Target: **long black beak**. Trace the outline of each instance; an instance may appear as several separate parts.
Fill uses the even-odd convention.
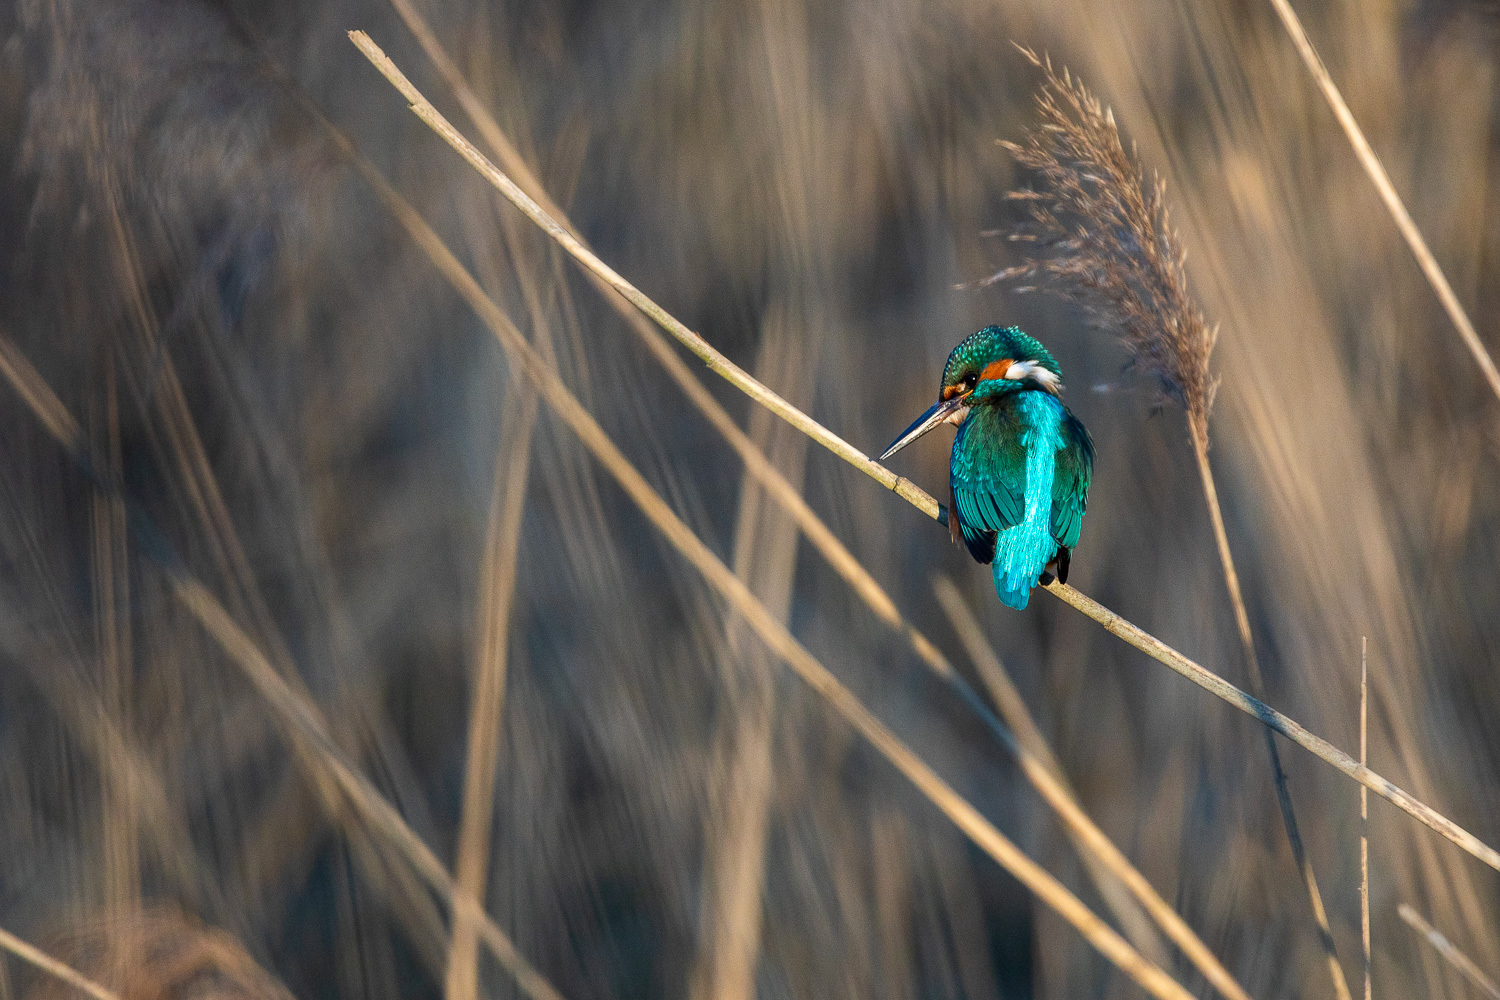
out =
[[[884,461],[949,418],[953,413],[967,406],[969,394],[963,394],[934,404],[891,444],[880,457],[879,461]]]

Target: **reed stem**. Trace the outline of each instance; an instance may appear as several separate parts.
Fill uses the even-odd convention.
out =
[[[34,966],[72,986],[96,1000],[121,1000],[119,995],[82,974],[73,968],[6,930],[0,927],[0,947]]]
[[[1398,907],[1398,912],[1403,921],[1424,937],[1431,946],[1455,969],[1492,1000],[1500,1000],[1500,986],[1444,935],[1431,925],[1408,904],[1403,903]]]
[[[1213,528],[1222,569],[1235,615],[1252,691],[1257,697],[1264,698],[1264,684],[1243,595],[1228,539],[1226,527],[1209,458],[1209,443],[1205,413],[1190,409],[1186,415],[1201,481]],[[1336,996],[1340,1000],[1351,1000],[1346,977],[1337,955],[1336,946],[1314,870],[1306,852],[1279,752],[1272,730],[1264,732],[1280,812],[1296,866],[1307,892]]]
[[[1493,392],[1500,398],[1500,372],[1479,337],[1471,321],[1386,172],[1313,45],[1289,0],[1271,0],[1272,5],[1291,39],[1309,73],[1317,84],[1351,144],[1358,159],[1464,343],[1471,353]]]
[[[389,208],[497,338],[516,372],[528,378],[557,417],[563,420],[648,519],[760,637],[764,643],[890,761],[970,839],[1068,921],[1090,943],[1154,996],[1186,999],[1189,995],[1177,982],[1145,958],[1044,869],[1029,858],[911,751],[791,635],[790,631],[666,504],[610,439],[542,357],[531,346],[426,223],[385,185],[381,189]]]
[[[1368,790],[1368,788],[1360,787],[1360,813],[1361,819],[1360,860],[1361,882],[1360,889],[1364,987],[1364,1000],[1372,1000],[1371,961],[1371,938],[1369,896]],[[1361,647],[1360,726],[1360,766],[1367,766],[1367,637],[1362,636]]]
[[[889,471],[754,379],[610,268],[541,208],[446,120],[363,31],[350,31],[351,41],[408,101],[414,113],[446,141],[505,196],[570,253],[587,271],[594,273],[706,362],[710,368],[762,405],[941,524],[946,524],[947,510],[914,483]],[[1500,853],[1434,810],[1281,713],[1262,703],[1071,587],[1055,582],[1045,588],[1139,649],[1283,735],[1388,800],[1496,870],[1500,870]]]
[[[746,490],[755,481],[780,503],[820,553],[876,615],[906,637],[923,664],[950,684],[1018,760],[1035,789],[1058,812],[1090,869],[1101,877],[1101,890],[1137,948],[1160,966],[1167,960],[1162,946],[1146,918],[1148,913],[1157,920],[1209,982],[1227,997],[1248,1000],[1243,990],[1213,954],[1076,804],[1058,805],[1072,797],[1044,745],[1040,756],[1019,730],[1013,738],[929,639],[906,621],[886,592],[806,503],[797,487],[768,458],[762,445],[744,433],[640,311],[590,271],[585,271],[700,411],[746,461]],[[582,244],[583,240],[468,85],[421,16],[407,0],[391,0],[496,157],[515,174],[515,182]],[[338,130],[325,121],[326,127],[386,200],[399,198]],[[1125,893],[1140,896],[1144,910]],[[445,271],[445,261],[434,260]]]

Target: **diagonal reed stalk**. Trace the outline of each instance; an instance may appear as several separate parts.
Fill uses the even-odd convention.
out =
[[[1184,411],[1226,586],[1231,601],[1252,692],[1263,699],[1264,683],[1245,602],[1229,541],[1209,453],[1209,418],[1217,385],[1209,366],[1218,331],[1210,327],[1187,286],[1184,255],[1170,221],[1164,182],[1157,176],[1148,183],[1136,158],[1126,152],[1112,113],[1065,69],[1059,76],[1048,59],[1017,45],[1020,53],[1044,74],[1035,102],[1040,124],[1027,129],[1022,143],[1002,143],[1021,165],[1037,173],[1041,188],[1017,190],[1008,195],[1028,210],[1009,238],[1031,247],[1024,261],[985,280],[987,284],[1014,277],[1045,278],[1049,289],[1082,306],[1094,325],[1118,334],[1139,366],[1156,379],[1160,396],[1178,401]],[[1306,888],[1337,999],[1351,998],[1317,881],[1305,848],[1274,734],[1264,731],[1280,813],[1296,867]]]
[[[600,276],[586,269],[584,273],[643,341],[693,403],[745,460],[748,485],[752,479],[786,510],[811,543],[879,618],[906,637],[923,664],[949,683],[1023,763],[1023,772],[1053,808],[1072,798],[1053,770],[1031,761],[933,643],[904,619],[887,593],[808,505],[797,487],[767,458],[764,448],[741,429],[643,314]],[[407,0],[391,0],[497,158],[516,174],[518,184],[582,244],[582,239],[485,108],[424,21]],[[1228,997],[1243,997],[1243,989],[1112,844],[1106,855],[1086,854],[1091,872],[1115,872],[1113,885],[1145,896],[1148,912],[1167,911],[1175,923],[1167,931],[1206,978]],[[1119,918],[1133,944],[1159,965],[1163,963],[1160,941],[1141,918],[1141,910],[1119,891],[1105,891],[1106,900]],[[743,899],[752,895],[742,873],[730,876],[743,900],[730,922],[741,926],[729,946],[741,953],[737,966],[731,961],[709,979],[720,984],[744,981],[744,951],[752,945]],[[387,201],[400,198],[336,128],[299,92],[304,104]],[[1105,837],[1075,804],[1060,815],[1082,850]],[[772,411],[758,408],[755,414],[769,417]],[[758,773],[752,768],[737,772],[747,775]]]
[[[1500,1000],[1500,986],[1449,939],[1429,923],[1408,904],[1402,903],[1397,910],[1401,919],[1420,935],[1454,968],[1483,993],[1494,1000]]]
[[[466,159],[475,169],[564,248],[588,271],[608,284],[742,392],[938,522],[946,524],[947,512],[936,500],[912,482],[889,471],[763,385],[610,268],[457,131],[363,32],[351,31],[350,39],[408,101],[413,112]],[[1053,582],[1046,589],[1130,644],[1299,745],[1354,780],[1361,783],[1491,867],[1500,870],[1500,853],[1433,809],[1280,712],[1249,695],[1070,586]]]
[[[1163,1000],[1190,1000],[1191,996],[1177,981],[1145,958],[1056,879],[1030,859],[889,730],[777,620],[734,573],[673,512],[574,397],[562,381],[433,232],[403,201],[390,205],[500,341],[518,374],[524,374],[557,416],[561,418],[659,531],[761,638],[763,642],[900,771],[969,838],[1069,922],[1090,943],[1146,991]],[[306,751],[302,756],[319,767],[315,779],[331,781],[367,824],[391,843],[453,910],[468,910],[490,950],[533,1000],[561,1000],[561,996],[518,952],[509,938],[469,896],[457,890],[451,874],[377,790],[360,774],[333,739],[321,711],[308,695],[290,685],[211,593],[172,557],[158,531],[140,514],[133,524],[153,541],[176,598],[239,667],[269,705],[290,742]],[[60,442],[78,445],[74,458],[87,470],[93,466],[75,419],[8,338],[0,338],[0,369]]]
[[[1037,759],[1068,796],[1076,801],[1076,794],[1004,666],[986,638],[983,629],[952,580],[942,574],[932,581],[935,596],[997,709],[1024,752]],[[1167,961],[1163,945],[1150,920],[1156,918],[1164,927],[1181,922],[1181,918],[1164,902],[1153,897],[1150,915],[1139,903],[1129,879],[1114,875],[1115,868],[1093,850],[1088,841],[1070,828],[1066,831],[1106,904],[1114,912],[1126,934],[1139,949],[1161,965]],[[1194,947],[1207,948],[1190,932],[1184,936],[1180,930],[1172,935],[1190,956]]]
[[[0,947],[47,973],[72,986],[96,1000],[122,1000],[119,995],[82,974],[70,966],[4,929],[0,927]]]
[[[127,520],[140,548],[165,571],[175,597],[239,668],[273,711],[273,716],[317,787],[332,787],[372,831],[403,856],[422,880],[448,904],[451,911],[466,910],[487,947],[531,1000],[564,1000],[559,993],[521,955],[504,931],[469,897],[457,891],[452,875],[384,797],[352,764],[332,736],[323,713],[306,690],[287,681],[273,665],[271,659],[236,622],[221,602],[180,565],[161,532],[140,509],[133,508],[126,496]],[[0,334],[0,373],[98,489],[114,492],[117,488],[98,470],[76,419],[7,335]]]
[[[789,633],[788,629],[720,559],[678,517],[606,435],[544,359],[527,343],[506,314],[494,303],[425,221],[376,174],[366,173],[394,215],[500,342],[515,372],[526,375],[556,416],[563,420],[648,519],[778,657],[823,698],[983,850],[1072,924],[1088,941],[1142,987],[1157,996],[1187,997],[1186,991],[1168,975],[1147,960],[1047,872],[1029,858],[910,750]]]
[[[1500,398],[1500,372],[1478,335],[1471,321],[1385,170],[1312,43],[1289,0],[1271,0],[1272,5],[1291,39],[1309,73],[1317,84],[1351,144],[1356,156],[1464,343],[1472,355],[1493,392]]]
[[[1371,935],[1369,901],[1368,789],[1361,785],[1360,794],[1360,816],[1361,824],[1360,847],[1360,874],[1361,934],[1363,957],[1364,1000],[1372,1000],[1371,959]],[[1365,767],[1367,760],[1367,637],[1362,636],[1361,651],[1360,720],[1360,764]]]
[[[1052,807],[1084,848],[1096,852],[1090,857],[1140,898],[1154,917],[1165,911],[1164,923],[1168,933],[1210,983],[1230,999],[1247,1000],[1245,992],[1216,958],[1084,813],[1052,771],[1025,750],[925,636],[903,620],[888,595],[807,506],[794,486],[766,459],[758,444],[748,441],[760,464],[747,463],[747,468],[774,497],[790,494],[797,504],[785,504],[801,524],[802,515],[811,521],[809,535],[822,554],[840,571],[874,612],[907,636],[917,654],[929,668],[946,680],[1008,749],[1016,755],[1031,783]],[[364,157],[360,156],[345,136],[324,119],[325,127],[430,258],[483,317],[499,308],[487,300],[437,236]],[[684,376],[701,393],[702,385],[684,368]],[[719,412],[738,435],[744,436],[720,407]]]

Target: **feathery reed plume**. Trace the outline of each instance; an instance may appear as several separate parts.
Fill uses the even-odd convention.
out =
[[[1045,74],[1035,100],[1041,123],[1028,130],[1022,143],[1001,142],[1022,165],[1038,174],[1040,186],[1011,192],[1007,197],[1026,204],[1025,217],[1008,236],[1012,241],[1031,244],[1036,250],[1021,264],[996,272],[984,284],[1023,278],[1043,278],[1043,287],[1078,303],[1097,327],[1116,333],[1131,352],[1134,363],[1157,380],[1160,396],[1178,402],[1185,412],[1254,695],[1265,698],[1261,672],[1209,460],[1208,420],[1217,386],[1208,365],[1217,336],[1186,287],[1185,251],[1170,223],[1164,181],[1154,171],[1148,180],[1135,154],[1126,152],[1112,113],[1065,69],[1060,77],[1048,59],[1017,45],[1018,50]],[[1337,998],[1351,1000],[1316,878],[1305,850],[1274,738],[1268,730],[1265,737],[1280,809],[1293,857],[1306,888]]]
[[[1147,181],[1135,156],[1124,149],[1112,112],[1064,69],[1059,77],[1048,59],[1018,45],[1022,54],[1045,73],[1035,100],[1041,123],[1027,131],[1022,143],[1000,142],[1021,165],[1037,173],[1042,185],[1010,192],[1006,197],[1025,204],[1027,219],[1008,238],[1033,248],[1026,260],[980,281],[981,286],[1014,279],[1043,280],[1043,287],[1078,303],[1098,326],[1118,332],[1132,353],[1134,363],[1157,380],[1163,395],[1181,404],[1192,419],[1206,425],[1217,385],[1209,371],[1209,361],[1217,336],[1187,290],[1184,268],[1185,254],[1170,223],[1163,180],[1154,173]]]

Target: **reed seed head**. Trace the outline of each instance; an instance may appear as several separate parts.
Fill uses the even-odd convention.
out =
[[[1020,280],[1036,282],[1017,289],[1028,292],[1039,286],[1080,304],[1097,327],[1117,332],[1130,350],[1133,363],[1157,379],[1163,396],[1177,401],[1200,427],[1206,427],[1217,386],[1208,366],[1217,335],[1188,291],[1184,269],[1185,254],[1170,223],[1163,180],[1153,172],[1148,182],[1134,152],[1125,151],[1112,112],[1064,69],[1060,77],[1048,59],[1018,45],[1022,54],[1043,71],[1044,78],[1035,100],[1040,119],[1018,143],[1001,142],[1036,177],[1032,185],[1006,195],[1025,207],[1020,219],[1009,228],[993,232],[1028,248],[1024,261],[984,279],[983,285]]]

